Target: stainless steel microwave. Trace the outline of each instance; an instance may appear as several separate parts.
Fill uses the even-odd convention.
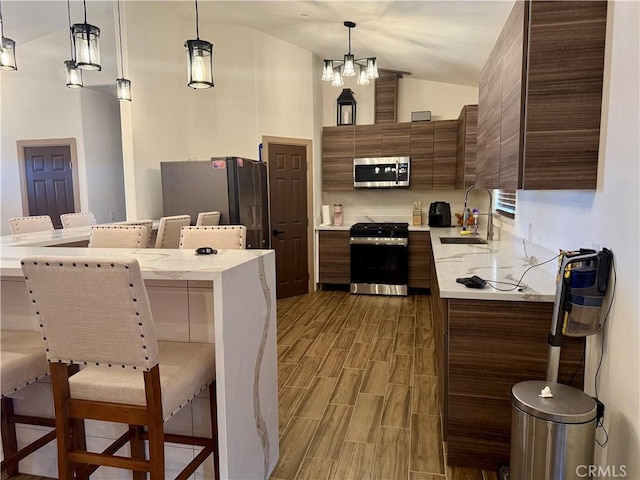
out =
[[[359,188],[384,188],[409,187],[410,161],[410,157],[377,157],[375,158],[355,158],[353,168],[354,187]]]

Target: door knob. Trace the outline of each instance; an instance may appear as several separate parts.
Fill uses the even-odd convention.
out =
[[[274,230],[272,231],[273,235],[285,234],[284,233],[286,232],[278,230]]]

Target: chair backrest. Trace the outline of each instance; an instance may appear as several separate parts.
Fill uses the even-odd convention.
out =
[[[146,248],[147,242],[147,227],[143,226],[123,225],[97,225],[91,227],[90,237],[88,246],[94,248]]]
[[[63,228],[71,228],[76,227],[96,225],[97,223],[95,216],[92,212],[84,212],[80,213],[69,213],[60,215],[61,223],[62,221]]]
[[[187,248],[212,247],[222,249],[246,249],[246,227],[241,225],[226,225],[224,226],[186,226],[181,228],[180,245],[180,249]]]
[[[13,393],[41,378],[49,375],[49,368],[46,358],[41,333],[37,331],[19,330],[11,330],[1,329],[0,334],[0,363],[1,393],[3,397]]]
[[[138,226],[145,226],[147,229],[147,237],[145,247],[146,248],[150,247],[152,233],[153,221],[148,219],[143,220],[129,221],[123,223],[123,225]]]
[[[160,223],[157,234],[155,248],[179,248],[181,227],[190,225],[191,219],[191,215],[180,215],[176,216],[162,217]]]
[[[221,213],[218,211],[212,211],[208,212],[200,212],[197,217],[196,226],[215,226],[219,225]]]
[[[54,230],[54,226],[49,215],[42,215],[44,216],[39,216],[17,217],[9,219],[12,234],[18,234]]]
[[[137,259],[106,259],[83,257],[34,256],[23,259],[21,263],[27,285],[42,331],[47,359],[51,362],[73,363],[140,368],[148,370],[158,363],[158,346],[148,297]]]

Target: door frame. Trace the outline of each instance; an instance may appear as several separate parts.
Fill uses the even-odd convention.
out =
[[[308,280],[308,291],[311,292],[315,291],[315,264],[314,260],[315,244],[313,213],[313,150],[313,143],[311,139],[306,139],[270,136],[262,135],[262,142],[263,147],[262,158],[268,166],[269,152],[269,144],[275,144],[299,146],[304,146],[306,150],[306,154],[307,170],[306,174],[307,188],[307,256]],[[269,172],[269,167],[266,171]]]
[[[71,163],[74,206],[75,212],[81,212],[79,188],[77,151],[75,138],[59,138],[55,139],[21,140],[17,141],[18,158],[23,216],[29,216],[29,212],[28,191],[26,175],[26,163],[25,148],[34,147],[41,147],[68,146],[70,150]]]

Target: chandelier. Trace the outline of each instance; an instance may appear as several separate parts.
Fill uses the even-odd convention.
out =
[[[344,86],[343,77],[348,77],[358,75],[357,82],[358,85],[367,85],[369,81],[379,77],[376,57],[356,59],[351,50],[351,29],[356,27],[356,23],[349,21],[345,21],[344,26],[348,28],[348,53],[345,54],[342,60],[335,60],[325,59],[323,62],[323,68],[322,81],[331,81],[333,86]],[[356,67],[358,67],[358,71],[356,73]]]

